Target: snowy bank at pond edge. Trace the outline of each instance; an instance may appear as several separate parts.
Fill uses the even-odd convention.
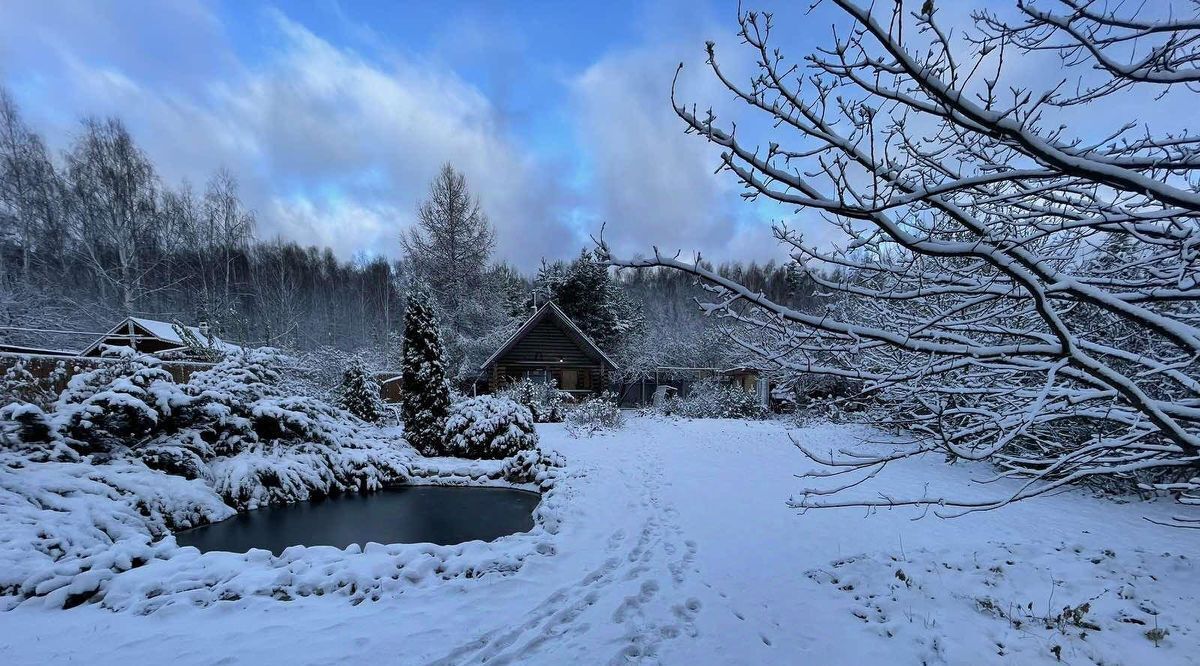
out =
[[[115,459],[97,465],[85,462],[30,462],[12,451],[0,456],[0,611],[22,604],[61,608],[90,603],[112,610],[148,613],[173,604],[199,605],[257,595],[286,599],[311,595],[345,595],[355,603],[425,581],[515,570],[529,555],[554,552],[546,537],[558,531],[560,499],[553,490],[563,461],[531,450],[499,461],[471,461],[449,458],[421,458],[399,438],[381,437],[358,448],[342,450],[347,457],[388,458],[387,474],[375,475],[362,487],[409,484],[506,486],[543,492],[531,531],[488,543],[472,542],[451,546],[412,544],[290,548],[277,557],[261,549],[242,554],[200,551],[177,545],[171,531],[222,520],[236,513],[221,500],[229,489],[152,470],[137,460]],[[276,456],[246,452],[217,463],[241,468],[269,464]],[[317,468],[284,453],[278,462],[305,470]],[[217,478],[258,478],[253,473],[224,474],[217,468]]]

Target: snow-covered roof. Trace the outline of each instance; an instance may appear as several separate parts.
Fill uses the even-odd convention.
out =
[[[542,320],[549,315],[554,316],[567,330],[568,335],[574,338],[584,348],[591,351],[613,369],[620,367],[602,350],[552,301],[549,301],[539,309],[494,353],[479,367],[484,370],[489,367],[510,350]]]
[[[80,355],[85,355],[99,347],[108,337],[126,335],[128,322],[132,322],[135,326],[145,332],[145,337],[156,339],[183,349],[187,344],[176,329],[176,325],[172,323],[136,317],[128,317],[109,330],[106,334],[83,351]],[[214,335],[209,336],[201,332],[199,328],[192,326],[181,326],[202,342],[211,342],[214,348],[228,353],[242,351],[242,347],[222,340]]]

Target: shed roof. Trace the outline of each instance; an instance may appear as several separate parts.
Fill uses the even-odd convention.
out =
[[[96,349],[110,337],[126,335],[127,323],[132,322],[143,334],[139,334],[139,338],[147,338],[154,339],[174,345],[178,348],[183,348],[187,344],[180,335],[172,323],[136,317],[128,317],[112,327],[104,336],[87,347],[80,355],[86,355]],[[204,341],[210,340],[216,349],[230,353],[243,350],[240,346],[226,342],[214,335],[210,337],[201,332],[197,327],[179,325],[187,330],[199,340]]]

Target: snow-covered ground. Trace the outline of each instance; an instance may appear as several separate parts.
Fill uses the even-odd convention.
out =
[[[171,604],[149,614],[115,612],[88,604],[66,611],[45,609],[34,600],[0,615],[0,664],[125,664],[151,660],[179,664],[480,663],[591,664],[636,662],[672,664],[1052,663],[1167,664],[1200,661],[1200,577],[1195,565],[1200,532],[1157,527],[1142,518],[1176,511],[1166,504],[1116,503],[1076,491],[983,514],[943,521],[905,509],[868,515],[853,510],[798,513],[784,503],[805,482],[794,477],[807,466],[787,438],[788,431],[814,445],[844,446],[866,431],[853,426],[820,425],[797,428],[776,422],[634,420],[618,433],[574,440],[560,425],[538,426],[543,448],[561,451],[568,463],[554,493],[559,530],[539,536],[537,552],[511,573],[444,579],[432,576],[381,591],[377,600],[341,595],[311,596],[284,601],[253,595],[204,605]],[[925,483],[958,484],[986,470],[919,459],[887,470],[875,481],[890,490],[919,489]],[[339,554],[380,562],[386,551]],[[520,534],[486,546],[503,552]],[[1146,636],[1156,628],[1166,635],[1157,643]]]

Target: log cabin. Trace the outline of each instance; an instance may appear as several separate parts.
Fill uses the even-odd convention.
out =
[[[548,302],[540,308],[494,353],[480,367],[485,382],[484,391],[495,391],[514,381],[527,377],[537,382],[554,381],[559,388],[579,397],[600,392],[608,388],[611,373],[618,365],[602,350],[553,302]]]

